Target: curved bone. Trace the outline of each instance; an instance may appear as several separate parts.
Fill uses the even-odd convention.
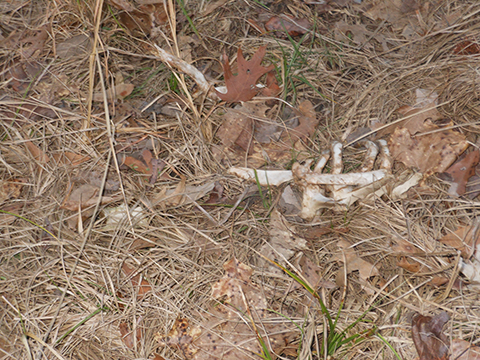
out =
[[[359,144],[364,146],[368,149],[367,150],[364,161],[361,167],[358,171],[361,172],[367,172],[372,170],[374,166],[379,150],[377,145],[373,142],[369,140],[364,140],[359,143]]]
[[[392,168],[393,164],[389,148],[386,140],[380,139],[382,140],[378,140],[378,143],[380,147],[380,160],[379,158],[380,164],[380,169],[384,169],[389,171],[390,172]]]

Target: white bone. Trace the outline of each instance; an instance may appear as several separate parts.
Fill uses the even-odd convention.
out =
[[[293,176],[292,171],[284,170],[258,170],[247,168],[239,168],[233,167],[228,170],[228,173],[236,176],[245,180],[256,182],[258,177],[258,183],[263,186],[278,186],[286,182],[293,180]]]
[[[360,143],[367,148],[364,162],[359,172],[343,174],[342,146],[340,142],[334,141],[331,146],[332,160],[332,174],[322,174],[321,172],[330,158],[330,150],[323,151],[313,171],[309,168],[313,162],[308,161],[303,165],[294,162],[292,171],[284,170],[258,170],[246,168],[231,168],[228,172],[246,180],[257,182],[263,186],[277,186],[293,180],[303,193],[301,217],[308,220],[313,219],[320,208],[333,207],[337,209],[346,209],[357,201],[371,198],[380,197],[386,194],[394,200],[401,198],[410,188],[418,184],[422,178],[422,174],[405,172],[398,177],[396,184],[390,184],[395,180],[391,173],[392,161],[386,140],[378,140],[378,146],[373,141],[364,141]],[[380,169],[372,171],[377,155]],[[325,190],[330,191],[331,197],[325,196]]]

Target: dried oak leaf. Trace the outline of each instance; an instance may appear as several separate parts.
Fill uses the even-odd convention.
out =
[[[161,345],[172,345],[178,348],[186,359],[205,360],[245,360],[254,358],[263,352],[252,324],[254,322],[259,333],[265,342],[271,345],[271,354],[281,354],[283,350],[298,334],[289,321],[279,321],[278,316],[268,311],[268,303],[263,291],[251,281],[252,269],[245,264],[239,262],[234,258],[224,264],[225,276],[212,286],[212,297],[222,301],[209,308],[199,325],[191,326],[186,321],[182,321],[181,326],[176,325],[166,337],[158,333],[154,337]],[[271,321],[274,317],[277,321]]]
[[[450,319],[449,316],[446,312],[442,312],[434,317],[420,315],[417,313],[412,320],[412,338],[419,356],[419,360],[448,360],[448,348],[447,344],[449,343],[447,336],[442,331],[444,324]]]
[[[452,130],[448,130],[433,132],[442,129],[428,119],[423,125],[422,130],[426,132],[433,131],[425,135],[420,135],[414,136],[406,127],[397,128],[389,140],[389,146],[394,159],[403,163],[407,166],[415,167],[424,174],[425,178],[437,172],[444,172],[457,158],[462,153],[467,149],[468,143],[464,135]]]
[[[266,51],[266,46],[261,46],[249,61],[246,61],[240,48],[238,49],[237,60],[238,74],[234,76],[230,67],[228,56],[224,52],[222,65],[224,70],[224,76],[227,89],[227,93],[221,93],[216,90],[218,97],[223,100],[229,102],[242,102],[250,100],[258,93],[259,89],[256,85],[259,78],[275,68],[273,64],[267,67],[260,66]]]
[[[450,183],[450,187],[448,193],[453,196],[461,196],[465,194],[467,184],[470,178],[475,175],[475,169],[480,160],[480,150],[475,150],[462,157],[456,162],[447,170],[443,173],[439,174],[440,178]]]

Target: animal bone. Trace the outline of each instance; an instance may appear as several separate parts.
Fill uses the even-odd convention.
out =
[[[257,182],[263,186],[278,186],[286,182],[293,181],[303,192],[301,217],[308,220],[312,220],[319,209],[327,207],[333,207],[339,210],[345,210],[357,201],[388,194],[393,199],[398,199],[422,179],[422,174],[418,173],[410,174],[406,173],[399,175],[396,182],[391,172],[392,162],[386,140],[379,140],[377,144],[367,139],[359,143],[367,148],[365,159],[358,172],[343,174],[342,145],[338,140],[333,142],[330,150],[323,151],[313,170],[310,169],[313,161],[308,161],[303,165],[297,163],[293,164],[291,171],[279,170],[259,170],[247,168],[229,168],[229,173],[246,180]],[[323,169],[332,155],[332,172],[328,174],[322,173]],[[376,161],[379,163],[379,170],[372,170]]]

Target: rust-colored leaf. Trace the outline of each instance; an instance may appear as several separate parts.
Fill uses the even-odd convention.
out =
[[[417,313],[412,320],[412,338],[419,356],[419,360],[448,360],[448,345],[449,341],[447,336],[442,331],[444,325],[450,318],[446,312],[442,312],[434,317],[428,316],[424,316]]]
[[[476,56],[480,54],[480,45],[469,40],[464,40],[457,44],[453,50],[453,53],[457,55],[474,55]]]
[[[137,296],[137,300],[138,300],[142,299],[145,295],[147,293],[152,290],[152,288],[148,281],[139,274],[138,274],[131,277],[130,281],[131,281],[132,285],[135,289],[138,289]],[[135,272],[135,270],[131,268],[125,263],[123,263],[122,268],[123,271],[128,278],[132,275],[131,274]]]
[[[223,61],[222,65],[224,70],[224,76],[227,89],[227,93],[216,92],[220,99],[229,102],[241,102],[250,100],[257,94],[259,90],[256,85],[259,78],[275,68],[273,64],[267,67],[260,66],[266,51],[266,46],[261,46],[249,61],[246,61],[240,48],[238,49],[237,60],[238,74],[234,76],[230,67],[229,60],[226,54],[223,55]]]
[[[461,196],[465,194],[468,181],[471,177],[475,175],[475,168],[480,160],[480,150],[474,150],[467,154],[467,155],[460,159],[447,169],[444,173],[440,174],[440,177],[450,183],[450,187],[448,193],[453,196]]]

